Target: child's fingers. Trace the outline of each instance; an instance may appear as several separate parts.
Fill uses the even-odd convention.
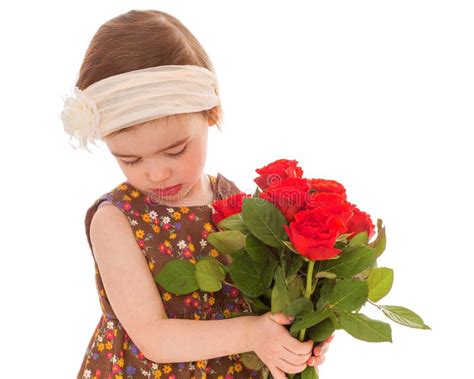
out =
[[[329,347],[329,343],[324,343],[322,350],[323,354],[324,354],[328,351]]]
[[[328,351],[329,347],[329,344],[325,342],[321,344],[316,346],[313,350],[313,352],[315,356],[319,356],[324,354]]]
[[[333,334],[325,339],[324,342],[330,343],[334,338],[334,332]]]
[[[315,356],[319,356],[323,354],[324,352],[324,347],[323,345],[320,345],[316,346],[313,350],[313,352]]]
[[[324,352],[327,351],[328,345],[334,338],[334,334],[332,334],[332,335],[328,337],[324,340],[320,342],[319,341],[314,349],[315,353],[315,355],[320,355],[320,353],[316,353],[317,350],[318,352],[321,348],[326,349]],[[316,350],[319,346],[320,349]]]
[[[323,341],[319,342],[317,346],[313,348],[313,353],[314,355],[310,357],[307,361],[307,365],[317,367],[318,365],[323,363],[325,359],[324,354],[328,351],[329,347],[329,343],[333,340],[334,336],[334,334],[333,334],[327,338]]]
[[[323,364],[325,360],[325,356],[321,356],[319,357],[315,357],[315,366],[318,366],[322,364],[322,362]]]
[[[316,367],[320,365],[325,362],[325,357],[323,356],[314,356],[308,359],[310,360],[307,361],[307,365]]]

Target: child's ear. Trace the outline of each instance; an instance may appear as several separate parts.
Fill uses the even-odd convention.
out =
[[[219,106],[215,106],[207,111],[208,119],[208,125],[211,126],[216,124],[220,114],[220,110]]]

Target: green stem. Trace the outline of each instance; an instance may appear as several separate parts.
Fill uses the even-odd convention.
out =
[[[312,292],[312,282],[313,272],[315,261],[311,260],[309,260],[308,264],[306,280],[306,286],[304,296],[305,298],[310,299]],[[300,341],[304,341],[304,339],[306,328],[299,330],[299,339]],[[316,277],[316,284],[318,280]]]
[[[382,307],[379,305],[375,303],[368,299],[367,301],[371,304],[382,310]]]
[[[222,280],[222,282],[228,285],[233,287],[238,288],[235,284],[230,283],[224,280]]]
[[[315,261],[309,259],[308,263],[306,281],[306,286],[305,290],[304,297],[310,299],[311,296],[313,291],[312,290],[312,279]],[[300,330],[298,339],[303,342],[304,340],[306,328]],[[292,379],[296,376],[294,375],[300,375],[297,377],[301,378],[301,374],[290,374],[289,373],[288,378]],[[317,284],[318,278],[316,278],[315,284]],[[317,374],[315,378],[318,378]]]

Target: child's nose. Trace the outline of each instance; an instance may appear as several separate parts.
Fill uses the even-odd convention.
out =
[[[148,175],[150,182],[157,184],[158,187],[160,187],[165,183],[167,182],[168,178],[170,178],[171,174],[170,170],[166,168],[154,166],[152,166],[148,168]]]

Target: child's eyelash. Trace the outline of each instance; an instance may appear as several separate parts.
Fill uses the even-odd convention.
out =
[[[138,160],[130,162],[124,161],[122,161],[125,165],[132,166],[138,163],[140,161],[138,158]]]
[[[186,151],[188,145],[185,145],[183,149],[179,152],[175,154],[167,154],[169,157],[173,159],[176,158],[181,155]]]
[[[174,159],[181,155],[186,151],[187,147],[187,144],[181,151],[175,154],[167,154],[170,158]],[[138,159],[138,160],[130,162],[124,161],[123,162],[125,165],[132,166],[139,163],[140,161],[140,159]]]

